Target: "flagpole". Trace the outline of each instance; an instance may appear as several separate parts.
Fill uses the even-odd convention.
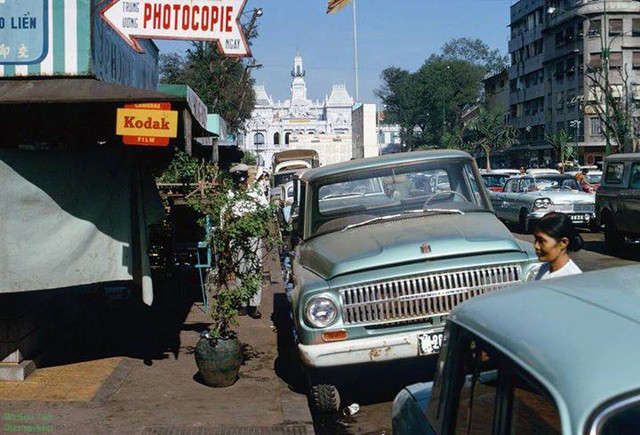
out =
[[[357,0],[353,0],[352,5],[353,3],[353,20],[354,42],[354,53],[355,75],[355,90],[356,102],[360,101],[359,96],[359,83],[358,50],[357,27],[356,1]]]

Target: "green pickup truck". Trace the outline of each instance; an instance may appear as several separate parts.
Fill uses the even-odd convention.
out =
[[[608,252],[615,253],[624,245],[627,239],[636,239],[640,237],[640,153],[633,154],[617,154],[609,156],[605,160],[601,185],[596,194],[596,218],[599,224],[604,225],[605,247]]]
[[[458,304],[470,298],[529,280],[535,276],[539,265],[531,245],[516,240],[494,214],[476,164],[469,154],[458,151],[427,151],[395,154],[346,162],[305,171],[295,183],[294,237],[297,242],[292,261],[292,280],[288,291],[299,354],[307,370],[310,386],[311,402],[317,411],[328,412],[338,409],[340,384],[345,372],[340,368],[437,354],[442,344],[444,324],[448,313]]]

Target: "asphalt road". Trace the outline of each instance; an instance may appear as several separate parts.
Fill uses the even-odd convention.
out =
[[[318,434],[332,434],[336,433],[351,434],[391,434],[391,412],[393,399],[399,390],[405,385],[420,381],[429,380],[427,374],[432,372],[433,361],[425,361],[421,364],[416,362],[413,366],[399,366],[395,368],[390,368],[387,373],[363,373],[360,377],[362,381],[355,391],[350,392],[352,396],[345,405],[355,402],[359,404],[360,410],[352,416],[343,415],[330,417],[314,416],[315,429]],[[584,272],[628,265],[640,264],[640,246],[628,246],[615,257],[604,254],[603,233],[581,232],[587,248],[571,256]],[[533,243],[533,236],[514,232],[514,237]]]

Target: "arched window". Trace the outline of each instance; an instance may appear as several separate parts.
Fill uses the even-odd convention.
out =
[[[273,141],[274,145],[280,145],[280,133],[278,132],[276,132],[273,137]]]
[[[296,68],[297,75],[300,76],[301,74],[301,68],[299,64]]]
[[[256,133],[254,136],[254,144],[256,147],[263,146],[264,146],[265,142],[265,139],[264,134],[260,133]]]
[[[290,141],[291,132],[287,132],[285,135],[285,145],[287,145],[291,142]]]

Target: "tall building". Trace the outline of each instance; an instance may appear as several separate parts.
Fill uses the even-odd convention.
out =
[[[562,130],[567,131],[578,144],[578,159],[584,163],[601,161],[605,154],[605,138],[602,132],[602,124],[593,105],[603,100],[592,79],[598,79],[600,83],[606,73],[614,96],[633,99],[640,94],[633,87],[640,77],[640,2],[631,0],[520,0],[511,7],[511,37],[508,45],[511,59],[509,104],[512,122],[519,130],[520,144],[513,148],[516,163],[547,165],[553,162],[552,149],[545,139],[546,132],[552,134]],[[603,71],[603,50],[609,53],[607,71]],[[626,95],[622,95],[622,86],[625,75],[630,89]]]
[[[256,153],[259,157],[261,166],[269,167],[274,153],[286,149],[295,144],[321,144],[331,142],[347,148],[346,152],[351,153],[351,136],[352,126],[351,115],[354,102],[343,84],[334,84],[331,93],[322,101],[313,101],[308,98],[305,78],[306,74],[302,58],[299,54],[295,56],[291,73],[292,78],[290,99],[276,102],[268,95],[264,86],[258,86],[254,88],[256,95],[256,105],[251,117],[245,125],[245,133],[243,143],[244,150]],[[333,156],[328,156],[326,162],[334,162]]]

